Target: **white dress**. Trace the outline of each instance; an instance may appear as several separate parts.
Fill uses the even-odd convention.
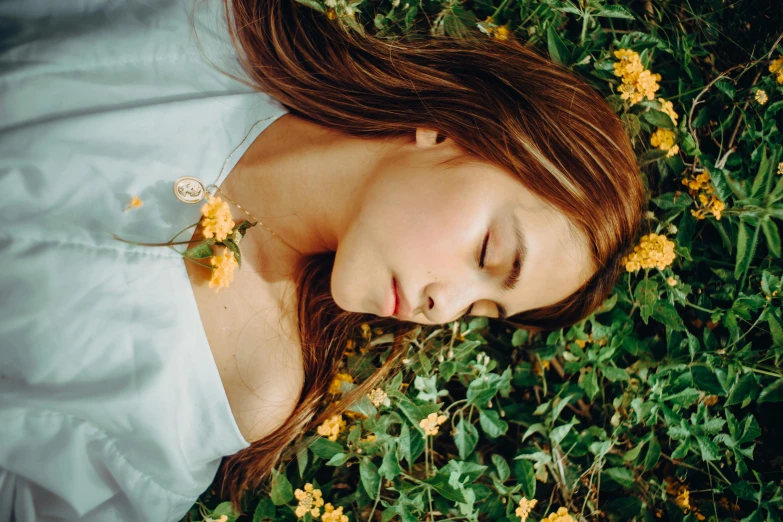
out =
[[[214,69],[202,55],[190,28],[190,12],[198,4],[194,20],[204,53],[219,66],[241,74],[228,34],[222,0],[4,0],[0,2],[0,413],[0,522],[88,521],[93,522],[136,521],[163,522],[180,520],[212,481],[222,458],[249,446],[235,422],[209,346],[182,257],[168,247],[142,247],[114,240],[111,234],[139,242],[165,242],[200,218],[200,205],[181,203],[173,193],[173,181],[184,175],[219,185],[258,135],[287,110],[268,95],[254,91]],[[144,206],[124,212],[134,195]],[[217,179],[225,160],[249,133]],[[177,239],[190,239],[192,227]]]

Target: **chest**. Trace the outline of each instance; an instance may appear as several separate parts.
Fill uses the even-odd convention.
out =
[[[256,260],[266,258],[265,270],[273,269],[276,264],[284,263],[271,252],[260,255],[249,235],[256,232],[257,227],[251,230],[241,244],[243,259],[242,267],[234,271],[234,277],[230,284],[219,291],[209,287],[210,269],[184,260],[202,322],[233,416],[243,436],[250,442],[263,438],[286,419],[297,403],[304,381],[301,351],[294,301],[295,287],[291,279],[266,280]],[[189,248],[201,237],[199,226],[193,234]]]

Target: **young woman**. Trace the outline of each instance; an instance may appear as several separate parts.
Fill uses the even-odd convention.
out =
[[[264,479],[285,448],[311,424],[355,326],[365,322],[404,334],[417,324],[444,324],[467,314],[489,316],[534,329],[555,329],[584,319],[609,295],[639,228],[646,195],[630,143],[619,120],[596,92],[573,74],[511,40],[379,39],[347,32],[327,16],[292,0],[190,0],[57,2],[14,0],[0,4],[2,71],[0,77],[0,187],[3,191],[0,286],[2,306],[0,365],[0,520],[179,520],[219,472],[222,493],[237,501]],[[210,272],[172,249],[145,247],[115,240],[111,234],[139,242],[165,242],[200,219],[200,206],[179,202],[172,188],[185,175],[216,186],[238,221],[248,213],[265,225],[250,229],[241,243],[243,266],[219,293],[205,284]],[[393,356],[356,394],[373,385],[396,362]],[[177,240],[202,238],[200,226]],[[136,195],[144,205],[128,205]]]

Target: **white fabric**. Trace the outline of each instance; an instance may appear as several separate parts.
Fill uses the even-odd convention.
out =
[[[163,522],[180,520],[212,481],[222,458],[249,446],[235,423],[204,331],[182,256],[168,248],[135,246],[115,240],[111,234],[139,242],[164,242],[199,219],[201,204],[191,206],[175,199],[172,182],[186,174],[219,185],[258,135],[287,110],[279,102],[218,72],[202,54],[192,33],[190,15],[194,7],[197,33],[205,54],[219,67],[242,74],[228,35],[221,0],[15,0],[0,1],[0,307],[0,522],[45,522],[59,520],[94,522],[133,521]],[[140,197],[144,206],[124,212],[134,195]],[[227,158],[251,129],[250,134],[216,179]],[[192,227],[177,239],[190,239]]]

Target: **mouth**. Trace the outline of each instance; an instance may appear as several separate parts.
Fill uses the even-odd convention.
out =
[[[399,312],[399,303],[400,305],[399,293],[398,293],[396,280],[394,277],[392,280],[393,285],[394,301],[394,309],[392,315],[396,316]]]
[[[392,278],[391,284],[386,296],[381,314],[382,317],[390,317],[397,313],[399,309],[399,297],[398,295],[396,279]]]

